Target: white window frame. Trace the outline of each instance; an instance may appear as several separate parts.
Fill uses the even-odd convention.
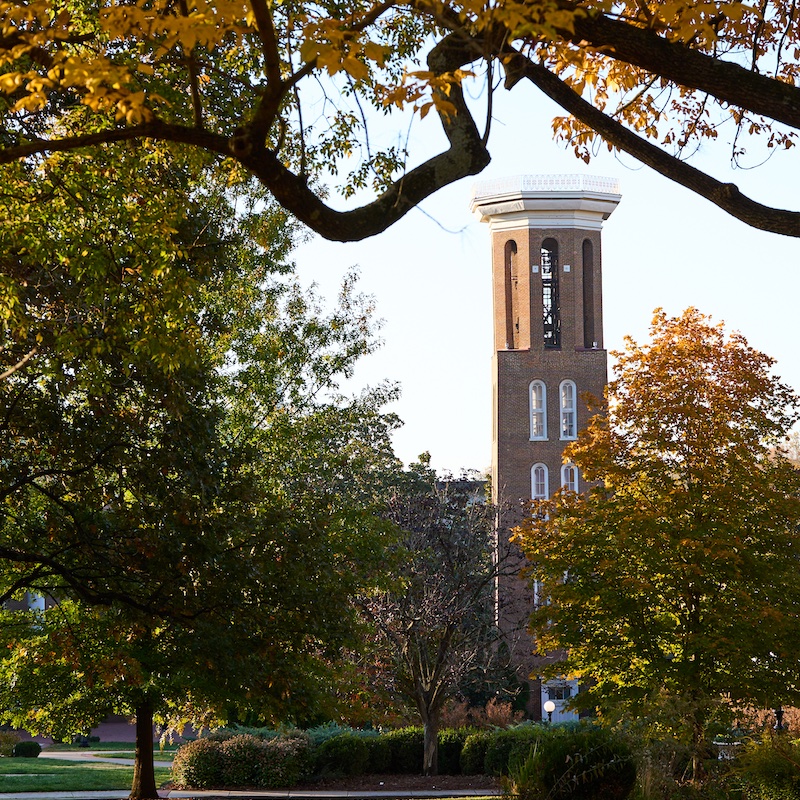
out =
[[[529,405],[530,441],[542,441],[547,440],[547,391],[546,384],[540,380],[533,380],[529,386]],[[535,389],[541,389],[541,405],[535,405]]]
[[[577,439],[577,392],[575,383],[571,380],[563,380],[559,386],[559,402],[560,416],[559,420],[560,440],[573,440]],[[571,388],[571,404],[565,403],[564,392],[565,388]]]
[[[531,496],[533,500],[545,500],[549,499],[549,477],[547,465],[540,462],[533,465],[531,469]],[[541,483],[544,492],[537,493],[537,483]],[[537,470],[541,470],[542,481],[537,481]]]
[[[562,465],[561,470],[561,487],[567,490],[577,492],[578,490],[578,482],[579,478],[578,473],[578,469],[572,462]],[[572,475],[572,480],[569,480],[568,476],[571,471]]]

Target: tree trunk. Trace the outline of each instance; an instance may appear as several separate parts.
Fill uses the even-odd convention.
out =
[[[706,776],[705,763],[705,759],[709,757],[708,744],[705,733],[706,723],[706,712],[697,706],[691,720],[692,744],[692,779],[693,783],[698,784],[702,783]],[[693,698],[695,703],[699,702],[697,698]]]
[[[433,776],[438,775],[438,740],[439,720],[440,714],[438,709],[434,711],[429,710],[424,719],[424,746],[423,769],[425,776]]]
[[[153,749],[153,707],[149,701],[144,701],[136,706],[136,734],[135,759],[133,781],[129,800],[159,800],[155,781]]]

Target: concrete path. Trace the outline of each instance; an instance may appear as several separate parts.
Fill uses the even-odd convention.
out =
[[[115,757],[111,756],[111,753],[128,751],[114,751],[110,750],[100,751],[85,750],[75,751],[54,751],[47,749],[42,751],[41,757],[51,759],[73,761],[81,761],[104,762],[121,765],[132,766],[135,762],[133,758]],[[154,766],[159,767],[172,767],[172,761],[154,760]],[[0,800],[3,800],[4,796],[0,791]]]

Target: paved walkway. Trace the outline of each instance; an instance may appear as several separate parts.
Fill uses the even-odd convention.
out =
[[[129,752],[127,751],[112,751],[108,750],[102,751],[83,750],[77,751],[52,751],[48,749],[42,751],[42,757],[45,758],[58,760],[103,762],[121,765],[132,766],[135,762],[133,758],[117,757],[110,755],[115,752]],[[172,761],[154,760],[154,766],[159,767],[172,767]]]

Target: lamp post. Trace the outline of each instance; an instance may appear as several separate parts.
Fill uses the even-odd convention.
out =
[[[556,708],[555,703],[551,700],[547,700],[543,707],[548,716],[548,724],[552,724],[552,715]]]
[[[779,704],[774,711],[776,720],[775,729],[778,734],[783,733],[785,729],[783,722],[784,715],[784,711]]]

